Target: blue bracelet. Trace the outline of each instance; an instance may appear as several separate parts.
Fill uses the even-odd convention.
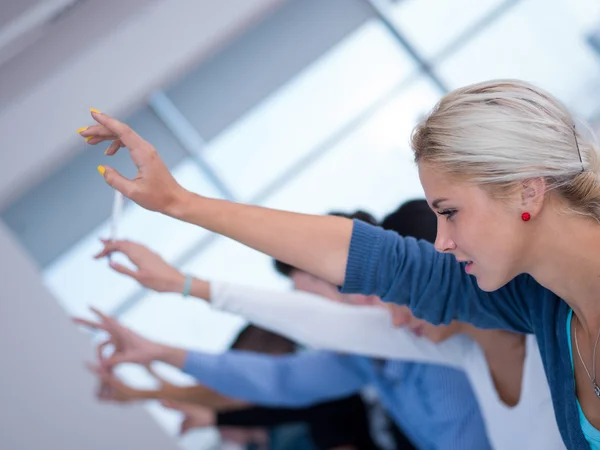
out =
[[[189,296],[191,292],[192,282],[193,277],[189,274],[188,273],[185,277],[184,288],[182,293],[184,298]]]

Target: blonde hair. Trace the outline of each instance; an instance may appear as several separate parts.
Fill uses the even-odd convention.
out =
[[[492,193],[504,192],[519,182],[529,179],[543,177],[548,188],[566,200],[570,211],[592,217],[600,222],[600,151],[597,144],[583,138],[575,126],[574,119],[565,106],[550,94],[528,83],[516,80],[496,80],[474,84],[458,89],[444,96],[430,114],[414,129],[411,140],[417,163],[429,163],[449,175],[459,177],[484,186]]]

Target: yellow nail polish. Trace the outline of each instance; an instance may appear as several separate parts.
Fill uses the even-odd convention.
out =
[[[97,168],[98,171],[103,177],[106,170],[104,166],[100,165]]]
[[[100,114],[102,113],[98,110],[94,108],[90,108],[90,110],[92,113],[96,113]]]
[[[110,149],[107,148],[104,153],[104,155],[107,155],[108,154],[108,150]]]
[[[93,137],[94,136],[90,136],[85,138],[85,142],[89,142]]]
[[[77,133],[80,133],[88,129],[90,127],[86,126],[84,127],[82,127],[76,130]]]

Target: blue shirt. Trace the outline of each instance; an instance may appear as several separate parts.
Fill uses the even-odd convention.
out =
[[[383,404],[398,425],[417,448],[425,450],[473,449],[482,450],[490,449],[479,408],[466,376],[458,370],[436,365],[411,363],[397,361],[389,362],[372,360],[364,357],[344,355],[323,351],[307,351],[291,355],[275,356],[232,350],[222,354],[188,353],[184,370],[204,384],[226,395],[262,405],[296,407],[302,407],[328,400],[349,395],[368,385],[375,387]]]
[[[452,255],[437,252],[431,243],[400,237],[397,233],[355,221],[352,236],[343,292],[379,295],[384,301],[408,305],[415,315],[434,324],[447,324],[454,320],[468,322],[480,328],[505,329],[536,335],[551,392],[557,422],[565,445],[570,449],[582,449],[589,448],[581,429],[575,393],[575,384],[570,359],[570,349],[565,326],[570,309],[566,302],[538,283],[529,275],[520,275],[497,291],[485,292],[478,288],[475,278],[468,275]]]

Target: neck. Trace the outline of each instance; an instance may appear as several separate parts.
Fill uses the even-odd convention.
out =
[[[531,240],[532,245],[528,247],[529,261],[524,271],[532,275],[540,284],[553,292],[570,305],[586,333],[595,335],[600,326],[600,226],[593,220],[582,217],[555,213],[554,217],[543,221],[546,225],[535,230],[537,236]]]

